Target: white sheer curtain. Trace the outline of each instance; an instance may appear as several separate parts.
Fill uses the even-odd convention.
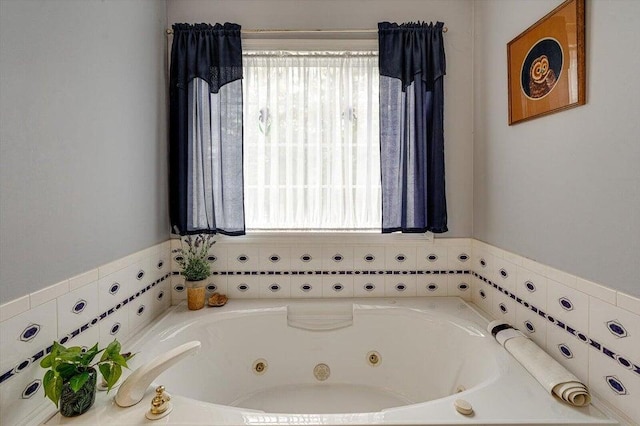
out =
[[[252,230],[381,230],[380,159],[378,114],[379,82],[377,55],[372,53],[310,52],[261,52],[244,54],[244,157],[246,229]]]

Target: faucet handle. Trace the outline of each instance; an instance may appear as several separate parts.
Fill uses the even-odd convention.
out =
[[[171,396],[165,392],[165,387],[161,385],[155,389],[156,394],[151,401],[151,406],[150,410],[146,413],[146,417],[151,420],[155,420],[163,417],[167,415],[172,409],[172,405],[169,401],[171,400]]]

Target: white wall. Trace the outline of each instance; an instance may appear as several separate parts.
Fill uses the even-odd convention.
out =
[[[168,231],[166,184],[166,43],[164,32],[166,25],[166,5],[164,1],[81,1],[57,0],[1,1],[0,9],[0,304],[167,239]]]
[[[168,0],[168,20],[170,25],[179,22],[193,23],[202,22],[213,23],[234,22],[246,29],[273,28],[298,29],[375,29],[380,21],[402,22],[413,21],[443,21],[449,30],[445,36],[445,44],[447,63],[447,75],[445,79],[445,141],[449,232],[443,237],[470,237],[472,227],[472,114],[471,89],[472,71],[472,3],[467,0],[453,1],[447,0],[246,0]]]
[[[494,245],[633,295],[640,295],[640,140],[640,78],[640,33],[637,21],[640,16],[640,2],[633,0],[604,1],[598,0],[587,1],[586,43],[587,65],[587,105],[512,126],[507,125],[506,43],[559,4],[561,0],[528,0],[516,1],[484,0],[475,2],[474,89],[474,237]]]

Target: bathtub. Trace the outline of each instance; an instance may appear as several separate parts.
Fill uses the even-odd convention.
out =
[[[172,396],[173,411],[157,423],[168,424],[261,425],[282,424],[548,424],[617,425],[594,406],[576,409],[554,399],[485,331],[487,321],[470,305],[458,298],[403,298],[399,299],[351,299],[347,301],[271,300],[230,301],[225,307],[190,311],[182,304],[172,308],[126,346],[138,353],[132,362],[132,369],[185,342],[199,339],[203,346],[198,354],[182,361],[159,376],[140,403],[132,408],[118,408],[104,392],[89,412],[76,419],[53,418],[46,424],[149,424],[145,417],[155,385],[162,384]],[[456,411],[453,403],[460,398],[473,406],[474,415],[466,416]]]

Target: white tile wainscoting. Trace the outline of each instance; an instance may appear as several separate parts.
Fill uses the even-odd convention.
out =
[[[466,300],[471,300],[471,257],[472,239],[443,239],[427,240],[416,237],[401,238],[370,234],[335,237],[327,236],[317,236],[309,238],[294,237],[277,237],[274,242],[268,238],[255,238],[243,244],[228,238],[220,240],[212,249],[210,259],[214,270],[207,288],[209,293],[216,291],[227,294],[232,298],[312,298],[458,296]],[[172,240],[173,301],[186,299],[184,280],[176,273],[179,269],[175,258],[179,256],[180,240]]]
[[[432,240],[375,235],[350,237],[295,237],[220,239],[208,256],[214,269],[207,290],[225,293],[231,298],[289,298],[459,296],[474,303],[492,317],[508,319],[581,379],[587,383],[600,399],[627,416],[630,423],[640,424],[640,407],[633,403],[640,393],[640,300],[476,240],[439,238]],[[55,338],[70,344],[88,346],[99,340],[103,346],[115,337],[124,342],[164,310],[186,298],[186,290],[175,259],[181,241],[173,239],[0,306],[1,347],[0,424],[30,424],[34,412],[52,411],[53,407],[43,396],[39,362]]]
[[[53,404],[44,398],[42,384],[43,370],[38,366],[41,359],[48,351],[54,339],[68,345],[89,347],[98,342],[104,347],[116,337],[122,343],[170,306],[170,243],[167,241],[48,287],[5,304],[0,307],[0,403],[0,425],[35,424],[55,408]]]
[[[588,385],[594,394],[626,417],[629,424],[640,425],[640,316],[640,300],[596,283],[591,282],[479,241],[473,240],[473,261],[472,302],[493,317],[508,320],[525,333],[559,362]]]

